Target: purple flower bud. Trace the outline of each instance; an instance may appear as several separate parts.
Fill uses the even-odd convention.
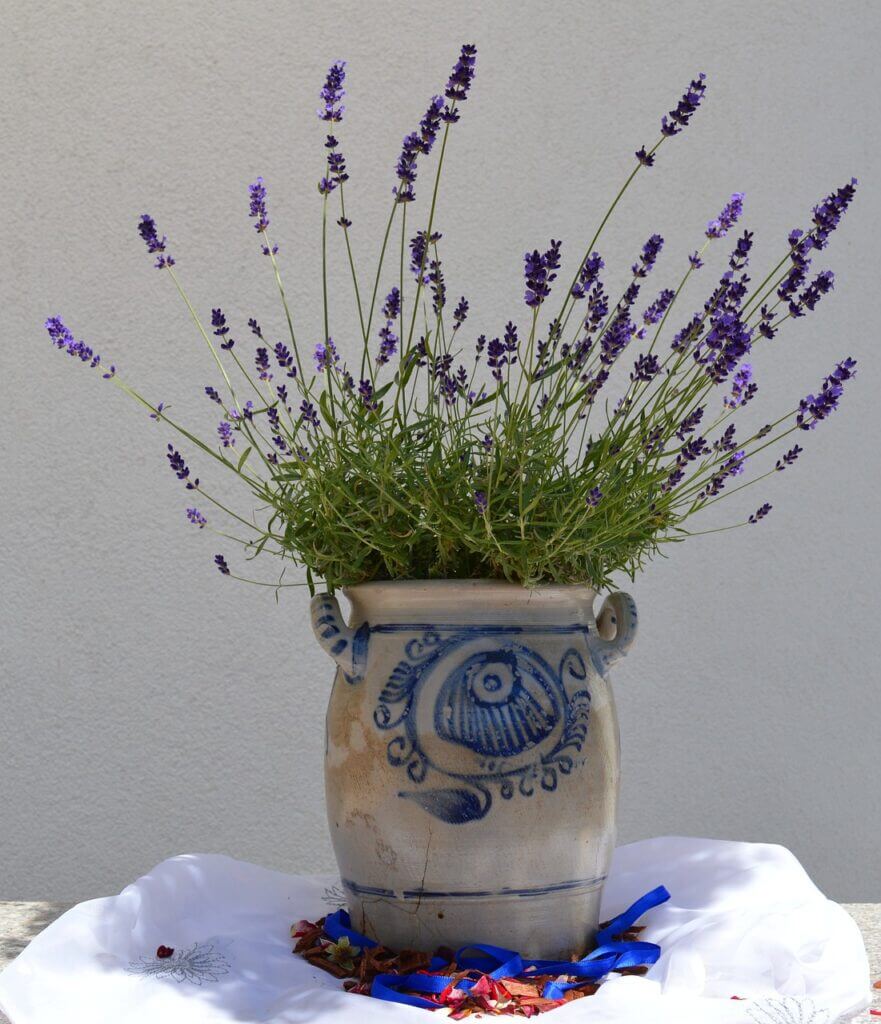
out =
[[[460,102],[465,101],[473,80],[475,73],[477,49],[474,44],[462,44],[459,58],[453,68],[445,90],[445,95],[448,99]]]
[[[186,508],[186,514],[189,522],[201,529],[207,524],[207,520],[201,512],[196,508]]]
[[[233,433],[233,429],[231,425],[228,421],[224,420],[218,425],[217,432],[222,444],[224,448],[234,447],[236,442]]]
[[[588,494],[586,500],[586,504],[590,507],[594,507],[598,506],[604,495],[599,487],[595,485]]]
[[[457,331],[465,321],[467,317],[469,309],[469,304],[463,295],[460,299],[453,312],[453,331]]]
[[[818,422],[826,418],[837,408],[844,389],[843,383],[856,375],[856,360],[848,358],[838,364],[829,376],[825,378],[818,395],[809,395],[801,400],[796,420],[799,427],[804,430],[814,429]]]
[[[226,561],[223,555],[217,554],[214,558],[214,562],[221,574],[230,575],[230,570]]]
[[[642,252],[638,260],[631,268],[633,275],[638,278],[642,278],[646,277],[653,267],[663,247],[664,241],[660,235],[654,233],[647,241],[644,245]]]
[[[745,194],[741,192],[732,193],[730,200],[724,207],[717,218],[708,222],[706,233],[707,238],[720,238],[725,236],[730,228],[735,224],[742,214]]]
[[[524,255],[524,274],[526,281],[525,304],[532,308],[538,308],[550,294],[550,285],[556,278],[556,271],[560,265],[560,256],[561,242],[552,239],[549,248],[542,255],[537,249]]]
[[[486,512],[488,507],[488,501],[486,493],[480,490],[473,491],[473,500],[479,514],[483,516]]]
[[[772,509],[772,505],[765,503],[750,516],[748,522],[751,524],[756,524],[766,516]]]
[[[259,233],[265,232],[269,225],[266,203],[267,191],[262,177],[258,177],[249,187],[250,206],[248,215],[254,219],[254,228]]]
[[[149,215],[143,214],[140,219],[138,227],[139,233],[146,244],[149,254],[158,253],[155,265],[157,269],[175,266],[175,260],[166,253],[167,236],[159,237],[155,222]]]
[[[668,116],[661,117],[661,133],[665,136],[672,136],[680,133],[685,127],[703,99],[706,89],[705,81],[706,75],[701,72],[696,79],[691,81],[689,87],[683,95],[675,109],[670,111]]]
[[[190,471],[183,458],[170,442],[167,446],[167,451],[166,456],[173,471],[180,480],[185,481],[187,489],[197,489],[199,484],[199,479],[189,480]]]
[[[320,96],[324,106],[318,110],[318,116],[320,120],[330,122],[341,122],[345,108],[341,102],[346,93],[343,87],[346,75],[345,70],[346,62],[340,60],[331,65],[327,73],[325,83],[321,91]]]
[[[747,404],[757,393],[758,387],[752,380],[753,373],[751,364],[745,362],[734,375],[732,382],[731,393],[723,397],[723,404],[725,408],[732,410]]]
[[[775,467],[775,471],[784,471],[787,466],[793,465],[803,451],[799,445],[795,445],[776,462]]]

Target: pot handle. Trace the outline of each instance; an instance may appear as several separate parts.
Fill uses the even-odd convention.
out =
[[[366,661],[369,632],[369,625],[365,622],[356,630],[348,626],[344,620],[336,597],[327,593],[314,595],[310,604],[312,629],[318,642],[325,651],[337,664],[348,682],[353,684],[362,681]]]
[[[592,643],[596,659],[604,669],[623,658],[636,638],[638,619],[636,605],[632,597],[624,592],[617,592],[606,597],[596,619],[598,635]]]

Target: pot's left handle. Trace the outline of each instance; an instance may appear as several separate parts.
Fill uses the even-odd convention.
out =
[[[636,605],[632,597],[624,592],[617,592],[606,597],[596,619],[598,636],[593,640],[594,655],[604,669],[624,657],[636,638],[638,621]]]
[[[336,597],[325,592],[313,597],[311,603],[311,619],[314,635],[322,647],[338,665],[349,683],[361,682],[366,664],[369,633],[369,625],[365,622],[356,631],[345,623]]]

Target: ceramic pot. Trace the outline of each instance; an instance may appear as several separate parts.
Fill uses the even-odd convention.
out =
[[[607,670],[633,643],[637,609],[628,594],[608,596],[598,616],[594,616],[595,591],[585,586],[546,586],[531,590],[504,581],[376,581],[344,590],[352,609],[346,625],[335,597],[323,593],[312,600],[312,619],[316,637],[338,666],[327,714],[325,776],[329,828],[354,928],[392,948],[426,950],[482,942],[515,949],[527,956],[558,959],[586,951],[597,928],[601,892],[615,842],[619,763],[618,725]]]

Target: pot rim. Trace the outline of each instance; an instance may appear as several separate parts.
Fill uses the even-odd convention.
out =
[[[458,598],[476,597],[480,602],[497,595],[507,603],[552,602],[556,600],[570,601],[574,598],[582,600],[593,599],[599,594],[590,584],[539,584],[533,587],[504,580],[483,578],[479,579],[462,578],[458,579],[412,579],[371,581],[341,588],[347,599],[366,600],[387,598],[404,593],[408,601],[416,599],[437,597],[444,591],[459,591]]]

